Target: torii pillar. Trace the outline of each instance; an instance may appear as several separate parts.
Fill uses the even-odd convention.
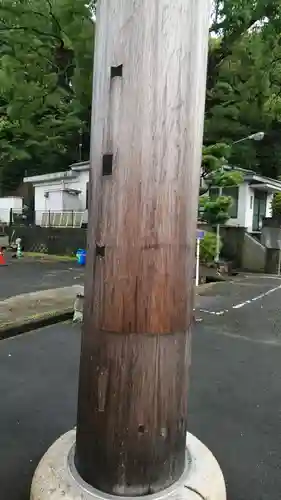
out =
[[[211,0],[102,0],[98,3],[94,69],[88,246],[76,440],[70,460],[73,477],[85,484],[92,495],[140,496],[164,494],[184,480],[185,498],[193,498],[193,487],[187,485],[186,477],[196,445],[205,453],[204,445],[188,434],[186,447],[191,331],[193,316],[193,283],[195,263],[195,241],[203,130],[207,58]],[[218,469],[221,496],[208,490],[208,499],[225,500],[224,483],[217,463],[213,457],[210,466]],[[75,441],[74,432],[60,442],[67,446]],[[207,465],[201,457],[202,470]]]

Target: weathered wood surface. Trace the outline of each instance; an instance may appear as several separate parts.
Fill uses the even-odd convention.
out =
[[[83,478],[94,486],[110,493],[129,495],[159,491],[177,480],[184,468],[187,419],[188,370],[190,362],[190,328],[192,320],[195,235],[202,140],[210,0],[103,0],[98,6],[95,65],[91,157],[91,201],[87,274],[79,392],[76,451],[76,465]],[[112,175],[102,176],[104,154],[113,155]]]

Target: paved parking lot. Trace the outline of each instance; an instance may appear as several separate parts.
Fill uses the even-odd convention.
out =
[[[280,391],[281,369],[281,279],[248,277],[235,283],[217,284],[202,296],[196,313],[197,321],[193,336],[193,356],[189,408],[189,429],[211,449],[219,461],[226,479],[229,500],[279,500],[281,488],[281,457],[280,434],[281,406]],[[39,460],[51,443],[60,435],[75,425],[80,338],[79,326],[65,323],[0,342],[0,388],[1,400],[0,423],[0,498],[12,500],[29,500],[29,488],[33,472]]]
[[[44,453],[53,441],[66,431],[75,425],[79,354],[80,348],[80,338],[79,329],[70,323],[52,327],[48,327],[36,332],[31,332],[18,337],[0,342],[0,388],[1,400],[0,423],[0,500],[29,500],[29,492],[32,476],[36,466]]]
[[[10,258],[6,267],[0,267],[0,300],[19,294],[33,292],[52,288],[68,286],[79,284],[83,284],[84,276],[84,268],[79,267],[75,262],[38,261],[27,260],[18,261]]]

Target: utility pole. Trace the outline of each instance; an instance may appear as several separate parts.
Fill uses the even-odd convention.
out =
[[[163,490],[179,478],[185,468],[185,447],[187,427],[188,372],[190,363],[190,339],[193,314],[193,283],[195,264],[195,242],[203,127],[208,39],[211,0],[103,0],[98,3],[94,72],[93,118],[92,123],[89,226],[84,319],[80,373],[75,465],[82,478],[97,489],[115,495],[142,495]]]
[[[79,142],[78,146],[79,152],[79,159],[80,163],[82,161],[83,149],[83,130],[84,129],[80,128],[79,133]]]

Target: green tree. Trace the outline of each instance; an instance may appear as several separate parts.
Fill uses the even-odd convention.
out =
[[[213,225],[225,223],[229,217],[229,211],[233,202],[231,196],[219,196],[211,197],[212,188],[223,188],[227,194],[228,189],[238,186],[243,180],[242,175],[238,172],[227,168],[227,159],[231,153],[231,147],[223,143],[219,143],[209,146],[204,146],[203,151],[201,175],[201,183],[199,203],[199,213],[201,219]]]
[[[0,142],[0,183],[9,190],[19,183],[25,172],[33,174],[65,169],[70,162],[80,159],[79,145],[82,136],[82,159],[89,158],[89,128],[91,109],[91,84],[94,29],[94,17],[95,1],[74,0],[0,0]],[[281,0],[216,0],[214,4],[213,21],[210,31],[210,46],[208,68],[205,131],[204,145],[208,148],[221,143],[229,144],[260,129],[266,132],[265,140],[260,143],[249,141],[239,144],[231,149],[228,158],[229,164],[253,169],[267,175],[275,177],[281,174],[281,101],[280,97],[281,75]]]
[[[217,237],[215,233],[211,232],[205,232],[204,238],[201,240],[200,245],[200,262],[205,264],[212,263],[213,263],[216,255],[217,247]],[[222,244],[220,240],[220,249],[222,248]]]
[[[0,7],[0,139],[1,143],[0,156],[1,165],[0,180],[6,189],[12,189],[21,179],[26,172],[30,174],[66,169],[69,162],[79,159],[79,144],[82,137],[84,156],[88,158],[89,150],[89,131],[91,100],[91,83],[94,29],[91,6],[86,6],[83,0],[15,0],[2,0]]]
[[[276,177],[280,174],[281,148],[279,139],[281,131],[281,103],[280,98],[281,72],[281,37],[281,5],[279,0],[258,0],[254,2],[249,0],[217,0],[214,5],[213,22],[210,31],[210,45],[208,69],[205,133],[205,144],[209,145],[218,142],[230,143],[259,130],[266,131],[265,139],[260,144],[249,141],[238,144],[232,150],[229,160],[231,164],[256,170],[265,175]]]

